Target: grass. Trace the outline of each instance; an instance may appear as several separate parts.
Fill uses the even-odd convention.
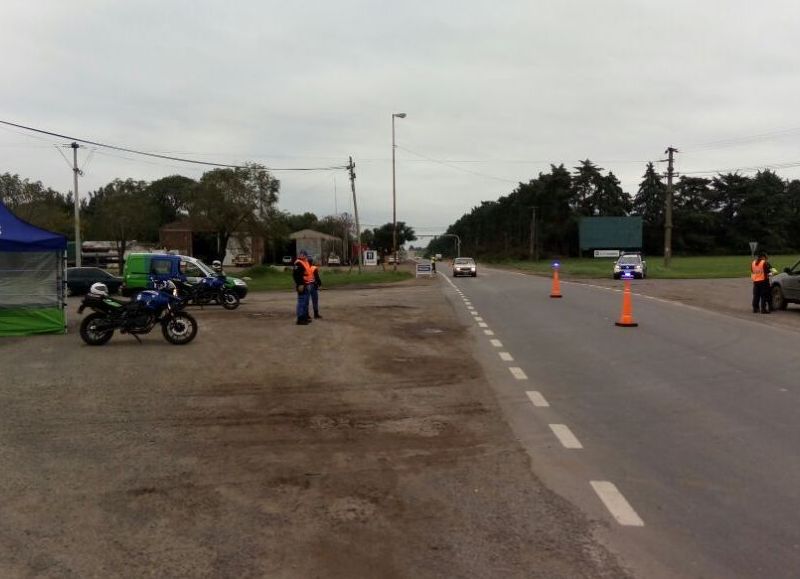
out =
[[[406,271],[397,271],[367,270],[359,274],[356,268],[351,271],[346,268],[332,268],[322,270],[321,277],[324,288],[338,287],[356,284],[360,285],[394,283],[411,279],[412,274]],[[238,273],[236,277],[251,277],[247,282],[250,291],[293,291],[295,285],[292,279],[291,268],[287,271],[269,266],[256,266]]]
[[[749,277],[751,258],[748,254],[744,256],[719,256],[673,257],[670,269],[664,268],[663,257],[653,256],[646,258],[648,269],[648,277],[666,279],[699,279]],[[614,260],[605,258],[567,258],[560,261],[560,272],[564,275],[575,277],[600,278],[611,277]],[[493,265],[542,273],[551,273],[551,263],[549,259],[536,262],[517,260],[502,260],[493,262]],[[785,267],[793,265],[800,259],[799,255],[776,255],[769,258],[772,266],[780,271]]]

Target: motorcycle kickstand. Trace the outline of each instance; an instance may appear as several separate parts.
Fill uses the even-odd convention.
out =
[[[142,344],[142,342],[138,335],[134,333],[129,334],[131,335],[136,339],[139,344]]]

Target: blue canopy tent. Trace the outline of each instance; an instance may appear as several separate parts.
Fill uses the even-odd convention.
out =
[[[66,237],[35,227],[17,217],[0,201],[0,336],[15,336],[66,331],[66,324],[64,292]]]

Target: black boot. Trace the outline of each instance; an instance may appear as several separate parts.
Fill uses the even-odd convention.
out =
[[[310,320],[309,320],[305,318],[298,318],[296,322],[297,325],[307,325],[311,323]]]
[[[314,318],[316,319],[320,319],[323,317],[317,312],[314,313]]]

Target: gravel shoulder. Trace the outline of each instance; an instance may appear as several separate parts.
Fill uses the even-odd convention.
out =
[[[593,537],[593,527],[577,509],[544,487],[532,473],[528,455],[510,431],[472,351],[472,341],[434,280],[422,280],[391,287],[323,291],[321,297],[324,318],[306,327],[294,326],[292,293],[252,294],[237,311],[195,310],[201,329],[196,341],[185,347],[170,346],[155,331],[140,343],[119,334],[105,347],[90,348],[80,342],[73,313],[70,335],[0,340],[0,577],[464,577],[621,578],[627,573]]]

